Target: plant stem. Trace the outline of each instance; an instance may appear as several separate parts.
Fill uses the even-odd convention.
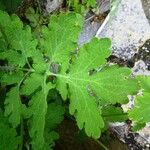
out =
[[[33,69],[22,68],[18,68],[20,69],[18,70],[30,72],[35,72],[35,70]]]
[[[105,150],[109,150],[101,141],[94,139],[96,143],[97,143]]]
[[[118,116],[127,116],[129,114],[127,113],[121,113],[123,114],[119,113],[117,114],[106,115],[102,115],[102,117],[107,118],[107,117]]]

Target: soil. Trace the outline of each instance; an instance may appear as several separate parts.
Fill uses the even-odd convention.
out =
[[[60,136],[60,138],[56,143],[54,150],[104,150],[104,148],[103,148],[95,141],[94,140],[84,136],[83,141],[80,141],[77,135],[78,135],[78,128],[73,121],[68,119],[64,119],[64,120],[60,125],[57,130]],[[123,143],[117,139],[113,137],[108,141],[109,143],[109,145],[105,146],[110,150],[129,150],[126,144]],[[101,139],[104,140],[106,139]]]

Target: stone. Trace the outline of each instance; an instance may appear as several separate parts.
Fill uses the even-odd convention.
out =
[[[40,3],[41,7],[43,11],[43,14],[46,15],[50,14],[51,13],[55,10],[61,7],[61,6],[63,2],[63,0],[41,0]]]
[[[90,41],[96,34],[98,30],[103,23],[105,18],[100,20],[94,21],[92,21],[96,15],[94,14],[92,14],[88,13],[85,18],[84,24],[83,31],[82,31],[78,41],[78,43],[80,46]],[[110,10],[110,0],[97,0],[97,9],[99,9],[95,11],[98,11],[98,15],[100,15],[104,14]]]
[[[97,33],[96,36],[100,38],[104,37],[108,37],[112,39],[112,50],[114,55],[123,59],[131,59],[138,50],[138,49],[146,40],[150,38],[150,26],[148,21],[145,15],[142,5],[141,0],[121,0],[118,6],[118,8],[114,15],[115,15],[110,21],[109,18],[107,22],[106,24],[103,28],[101,27]],[[107,17],[108,19],[109,17],[109,16]]]

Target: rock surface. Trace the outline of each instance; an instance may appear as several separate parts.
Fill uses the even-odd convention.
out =
[[[142,2],[143,8],[147,18],[150,24],[150,0],[141,0]]]
[[[44,16],[45,15],[49,14],[55,10],[61,7],[61,6],[63,2],[63,0],[41,0],[40,3],[41,7],[43,11]]]
[[[96,36],[101,37],[109,37],[112,39],[113,45],[113,54],[124,59],[131,59],[137,51],[140,45],[142,45],[146,40],[150,38],[150,26],[143,10],[141,0],[121,0],[120,5],[119,3],[118,9],[115,14],[115,15],[111,21],[108,21],[108,22],[101,32]]]
[[[99,19],[96,20],[98,21],[94,21],[96,16],[97,15],[88,13],[86,17],[83,29],[83,31],[82,31],[78,41],[78,43],[80,46],[84,44],[85,43],[89,42],[96,34],[98,30],[104,21],[105,18]],[[101,16],[100,15],[104,14],[110,10],[110,0],[97,0],[97,6],[98,4],[97,8],[98,10],[97,9],[98,13],[97,18]]]

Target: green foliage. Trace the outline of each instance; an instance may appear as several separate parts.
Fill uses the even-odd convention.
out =
[[[135,132],[140,130],[146,126],[146,123],[144,123],[136,122],[132,128],[133,132],[134,130]]]
[[[80,33],[83,22],[83,21],[82,17],[78,14],[72,13],[68,13],[70,14],[61,14],[60,17],[54,16],[51,17],[51,20],[49,24],[48,23],[48,27],[44,26],[42,30],[43,36],[43,37],[40,42],[41,42],[42,47],[44,50],[45,54],[51,61],[51,72],[53,72],[57,73],[59,70],[59,65],[61,65],[61,68],[60,73],[62,74],[66,74],[66,72],[69,66],[70,55],[77,47],[77,42],[79,34]],[[67,86],[63,80],[60,80],[58,77],[57,82],[57,88],[60,92],[62,96],[63,99],[66,99],[67,93]],[[58,64],[54,64],[54,62],[56,63]]]
[[[7,96],[5,100],[5,115],[8,116],[9,116],[9,122],[13,125],[11,126],[16,127],[20,124],[21,120],[21,116],[23,113],[24,109],[24,105],[22,104],[21,103],[21,99],[20,99],[18,86],[12,88],[11,89],[7,94]]]
[[[11,127],[7,119],[8,118],[5,118],[1,109],[0,110],[0,140],[1,138],[0,143],[0,149],[5,150],[16,150],[19,144],[20,137],[16,135],[18,134],[17,133],[15,129]]]
[[[123,122],[128,119],[127,113],[124,113],[122,109],[120,107],[116,107],[111,105],[109,105],[102,108],[102,115],[104,119],[105,124],[105,128],[104,128],[105,130],[108,129],[109,125],[109,122]]]
[[[55,63],[60,67],[60,71],[53,68],[49,74],[57,77],[56,84],[56,88],[58,89],[64,100],[68,97],[70,98],[70,113],[76,117],[77,123],[80,129],[84,127],[87,134],[92,137],[97,138],[100,136],[101,130],[104,126],[104,124],[101,115],[100,117],[101,112],[98,108],[94,97],[89,94],[94,91],[93,95],[94,94],[103,101],[107,103],[114,103],[118,102],[123,103],[127,99],[127,94],[134,94],[137,89],[137,82],[129,77],[132,72],[127,68],[120,68],[117,66],[113,66],[109,67],[106,63],[106,58],[110,55],[110,51],[111,43],[109,39],[103,39],[99,40],[95,38],[89,43],[85,45],[79,49],[79,54],[77,54],[75,59],[72,64],[69,63],[70,57],[69,55],[75,48],[77,40],[77,36],[79,25],[82,21],[77,22],[69,21],[73,14],[68,14],[68,22],[64,18],[63,13],[59,19],[55,16],[51,18],[51,22],[48,27],[44,27],[43,32],[43,39],[42,44],[45,50],[45,53],[49,56],[51,61]],[[93,69],[98,69],[95,74],[91,75],[88,73]],[[68,83],[69,89],[66,88]],[[60,24],[63,26],[60,29]],[[71,28],[75,28],[76,26],[76,30]],[[80,20],[79,16],[77,16]]]
[[[149,108],[150,104],[150,78],[149,76],[145,77],[139,76],[141,77],[138,77],[139,82],[140,80],[141,87],[143,90],[143,91],[142,95],[138,96],[135,101],[135,105],[134,109],[130,110],[129,113],[129,117],[133,120],[134,120],[136,124],[134,128],[136,129],[134,130],[138,130],[142,128],[146,123],[150,122],[150,114],[149,116],[150,106]]]
[[[119,68],[116,66],[106,66],[106,59],[110,53],[110,49],[109,51],[111,45],[109,39],[103,39],[99,40],[94,38],[91,42],[85,45],[81,48],[76,60],[70,67],[70,72],[65,75],[60,74],[56,75],[60,81],[61,80],[69,85],[69,89],[70,107],[70,113],[75,115],[79,128],[81,129],[84,127],[87,134],[92,137],[97,138],[100,136],[101,130],[104,127],[102,117],[100,116],[101,112],[97,107],[96,100],[92,94],[98,97],[98,102],[100,98],[104,101],[112,103],[120,102],[121,103],[128,98],[127,97],[128,94],[133,94],[137,89],[137,85],[136,81],[129,79],[130,74],[130,70],[126,68]],[[98,71],[92,75],[89,74],[89,71],[98,68]],[[62,90],[60,92],[64,94]]]
[[[77,43],[83,24],[83,19],[80,14],[72,13],[61,13],[58,15],[51,15],[49,25],[42,25],[41,30],[38,31],[39,36],[35,36],[33,29],[37,27],[35,25],[31,27],[23,24],[21,20],[15,15],[9,16],[6,12],[0,11],[0,42],[3,43],[0,47],[0,60],[3,62],[0,68],[1,76],[0,81],[2,86],[5,86],[7,90],[4,105],[0,106],[1,107],[6,118],[9,122],[9,126],[5,127],[5,121],[2,119],[2,128],[7,129],[8,134],[16,141],[12,147],[12,149],[17,149],[17,142],[18,136],[20,137],[19,144],[21,150],[26,146],[34,150],[45,150],[52,149],[55,139],[56,141],[59,137],[58,133],[54,130],[62,120],[65,112],[64,108],[69,107],[70,114],[74,116],[79,129],[84,129],[86,134],[91,137],[96,139],[100,137],[102,131],[107,125],[109,121],[122,121],[126,119],[126,117],[120,108],[115,108],[113,104],[118,103],[122,104],[127,102],[127,96],[134,94],[138,91],[139,87],[136,79],[131,76],[131,69],[124,67],[120,67],[116,65],[109,65],[106,59],[111,55],[111,40],[106,38],[102,39],[94,38],[88,43],[79,48]],[[52,97],[54,91],[59,92],[60,96]],[[23,137],[27,135],[28,141],[23,142],[27,139]],[[64,102],[65,100],[69,101],[69,105]],[[58,100],[61,95],[61,104]],[[7,131],[1,131],[0,135]],[[29,16],[30,20],[35,20],[30,17]],[[117,113],[121,116],[116,116]]]
[[[22,0],[1,0],[0,3],[0,10],[7,10],[7,12],[11,13],[16,11],[20,4],[21,4]]]
[[[67,0],[67,3],[70,9],[73,10],[78,13],[84,14],[85,12],[86,11],[91,8],[94,8],[96,5],[96,0],[86,0],[82,1],[78,0]]]
[[[8,44],[7,49],[2,49],[0,52],[1,60],[7,63],[6,64],[1,71],[2,73],[1,80],[1,84],[6,85],[10,85],[11,89],[7,93],[5,101],[5,114],[9,119],[9,121],[14,128],[14,132],[16,127],[20,127],[20,124],[22,124],[24,119],[28,119],[28,126],[29,134],[32,140],[32,149],[41,149],[45,144],[46,146],[45,139],[44,135],[45,127],[45,119],[47,111],[47,96],[49,90],[56,87],[49,82],[48,84],[46,81],[47,80],[46,69],[50,69],[44,61],[43,55],[37,48],[37,40],[33,38],[30,26],[24,26],[20,20],[16,15],[10,16],[7,13],[0,11],[0,32],[1,30],[3,40]],[[48,141],[48,145],[53,143],[58,137],[57,132],[56,134],[51,127],[51,141]],[[29,97],[29,102],[24,102],[21,96]],[[60,122],[58,119],[58,123]]]
[[[35,28],[36,26],[37,28],[40,18],[40,17],[39,13],[35,12],[35,10],[33,8],[29,7],[26,12],[25,15],[27,20],[28,19],[30,21],[30,25]]]

